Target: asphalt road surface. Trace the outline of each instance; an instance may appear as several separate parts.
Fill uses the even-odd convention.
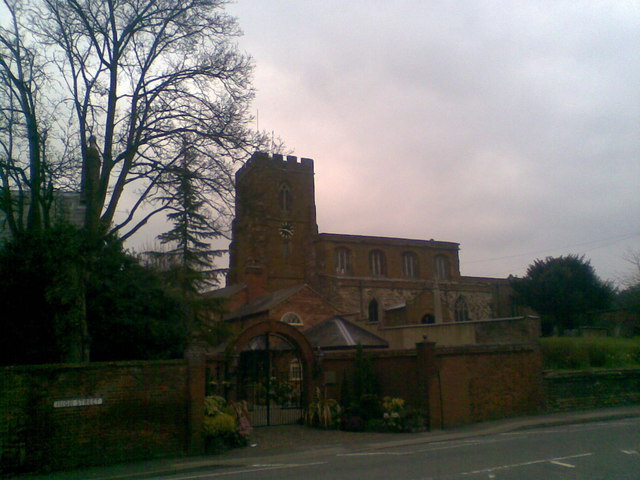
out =
[[[481,436],[455,441],[411,445],[387,449],[350,451],[348,447],[336,452],[319,451],[317,455],[294,455],[287,462],[255,464],[250,461],[243,465],[214,467],[201,471],[155,477],[164,480],[250,479],[307,480],[377,479],[438,480],[512,479],[516,480],[593,479],[609,480],[640,479],[640,418],[542,428],[516,432]]]

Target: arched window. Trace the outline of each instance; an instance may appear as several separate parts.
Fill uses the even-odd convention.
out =
[[[341,275],[351,275],[351,254],[350,250],[344,247],[338,247],[335,251],[335,270],[336,274]]]
[[[421,323],[424,324],[435,324],[435,316],[431,313],[426,313],[421,319]]]
[[[469,321],[469,316],[468,305],[464,296],[460,295],[457,299],[455,303],[455,310],[454,315],[456,321]]]
[[[303,324],[302,320],[298,314],[292,312],[288,312],[282,316],[281,321],[288,324],[296,326],[302,326]]]
[[[447,257],[443,255],[437,255],[435,258],[435,270],[436,278],[440,280],[446,280],[450,279],[449,261]]]
[[[418,262],[417,255],[412,252],[404,252],[402,255],[403,264],[402,262],[403,276],[407,278],[418,278]]]
[[[289,363],[289,381],[296,382],[300,382],[302,379],[302,364],[298,358],[293,358]]]
[[[290,187],[286,183],[282,183],[279,188],[279,199],[280,209],[284,212],[290,212],[292,203]]]
[[[370,271],[371,275],[376,276],[381,276],[386,275],[386,264],[385,257],[383,252],[379,250],[372,250],[369,255]]]
[[[372,299],[369,304],[368,309],[368,318],[370,322],[378,322],[379,320],[379,309],[378,302],[376,299]]]

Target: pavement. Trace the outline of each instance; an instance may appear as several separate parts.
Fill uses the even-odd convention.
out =
[[[15,478],[27,480],[112,480],[141,479],[164,475],[201,471],[209,468],[281,463],[286,463],[323,454],[366,451],[412,445],[458,440],[485,435],[490,435],[552,426],[640,417],[640,406],[628,406],[584,411],[548,414],[513,418],[480,423],[451,429],[408,434],[357,432],[314,429],[298,425],[255,428],[251,438],[252,446],[232,450],[221,454],[134,462],[40,475],[23,475]]]

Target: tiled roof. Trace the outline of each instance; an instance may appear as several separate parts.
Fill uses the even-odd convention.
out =
[[[357,347],[359,345],[365,348],[384,348],[388,347],[388,342],[365,329],[339,316],[334,316],[302,332],[313,346],[323,349],[345,349]]]
[[[263,296],[254,299],[224,317],[224,320],[230,321],[268,311],[307,286],[304,284],[300,284],[285,289],[279,290]]]

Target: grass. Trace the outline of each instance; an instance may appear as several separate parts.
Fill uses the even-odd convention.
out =
[[[541,339],[541,343],[543,359],[543,365],[545,369],[573,369],[606,368],[640,367],[640,337],[633,338],[595,337],[584,338],[568,337],[548,337]]]

